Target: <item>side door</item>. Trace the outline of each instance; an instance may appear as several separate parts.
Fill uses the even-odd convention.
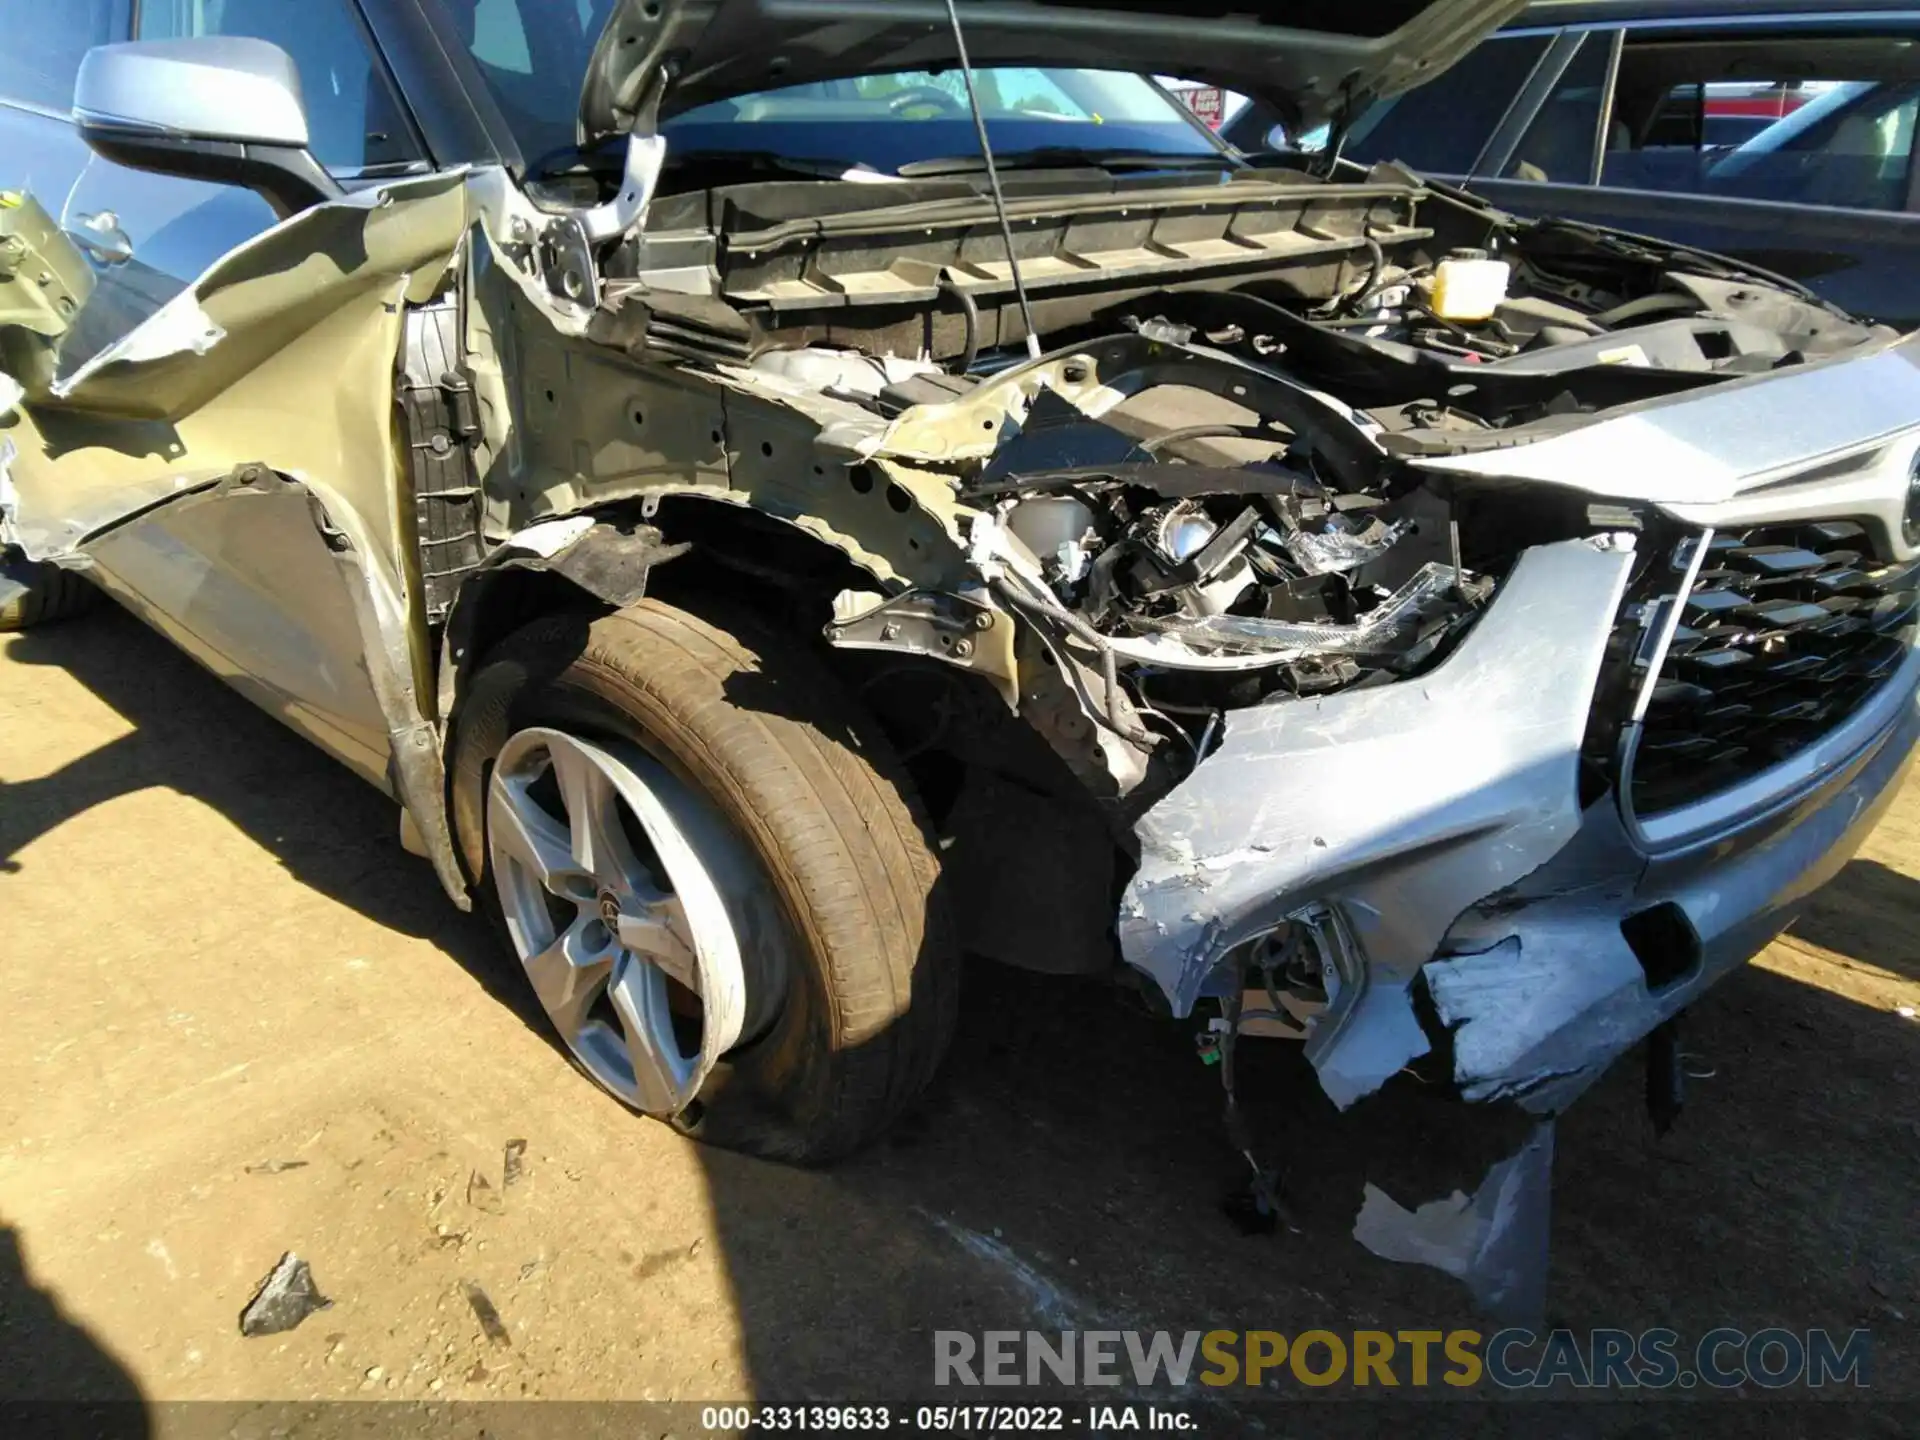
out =
[[[1920,215],[1915,215],[1914,126],[1920,98],[1920,20],[1896,15],[1802,23],[1786,19],[1570,31],[1565,65],[1532,105],[1519,107],[1481,157],[1471,189],[1515,213],[1584,220],[1721,253],[1794,278],[1845,309],[1907,328],[1920,323]]]
[[[93,256],[99,279],[76,324],[88,343],[64,348],[58,384],[30,398],[10,431],[15,531],[25,549],[85,564],[130,607],[231,684],[376,783],[387,784],[395,739],[421,719],[412,694],[422,636],[412,572],[411,519],[395,454],[394,368],[416,307],[436,298],[465,223],[461,178],[431,173],[429,157],[366,31],[357,0],[142,0],[134,39],[246,36],[278,44],[298,66],[313,151],[348,195],[283,219],[253,191],[88,161],[66,199],[66,216],[109,214],[120,242],[112,256]]]
[[[299,69],[315,157],[346,187],[429,168],[423,144],[378,60],[354,0],[140,0],[130,32],[137,41],[204,36],[241,36],[269,41],[287,51]],[[275,224],[280,218],[263,198],[241,187],[135,171],[93,155],[77,177],[61,221],[72,233],[105,232],[117,243],[107,251],[95,246],[99,284],[62,358],[69,372],[155,313],[224,254]]]
[[[76,223],[89,214],[68,201],[93,156],[69,123],[75,77],[85,54],[92,46],[129,38],[133,0],[74,0],[52,7],[39,0],[0,0],[0,192],[8,193],[13,231],[41,223],[30,219],[29,204],[36,206],[55,227],[70,216]],[[83,225],[69,240],[51,270],[61,278],[47,320],[71,329],[95,288],[88,260],[96,250],[112,253],[113,237]],[[18,254],[10,260],[0,249],[0,264],[19,265]],[[19,242],[7,242],[5,250],[20,251]]]

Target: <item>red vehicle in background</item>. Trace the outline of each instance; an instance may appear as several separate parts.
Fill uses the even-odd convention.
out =
[[[1830,86],[1828,82],[1794,82],[1776,83],[1721,82],[1705,84],[1703,102],[1703,144],[1708,148],[1733,147],[1754,137],[1772,123],[1788,115]]]

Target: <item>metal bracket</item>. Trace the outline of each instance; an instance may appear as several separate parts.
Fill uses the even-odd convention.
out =
[[[835,618],[823,628],[828,642],[840,648],[882,650],[925,656],[970,669],[976,664],[979,636],[1003,622],[994,609],[980,601],[952,593],[916,590],[883,601],[870,592],[844,591],[835,600]]]
[[[667,156],[666,138],[651,131],[664,84],[658,84],[641,108],[640,121],[628,139],[622,179],[616,195],[604,204],[554,219],[541,232],[538,256],[547,286],[554,296],[594,310],[601,300],[601,284],[594,254],[596,246],[625,237],[643,225]]]

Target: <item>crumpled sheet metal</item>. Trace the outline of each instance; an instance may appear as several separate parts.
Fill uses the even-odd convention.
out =
[[[1118,925],[1123,956],[1159,984],[1177,1015],[1189,1014],[1222,956],[1311,901],[1339,903],[1364,955],[1366,984],[1345,994],[1306,1050],[1328,1095],[1344,1109],[1430,1047],[1412,1009],[1407,988],[1462,910],[1533,871],[1563,847],[1580,826],[1576,775],[1591,693],[1633,558],[1630,540],[1605,536],[1537,546],[1524,554],[1488,611],[1445,664],[1419,679],[1315,699],[1272,704],[1229,714],[1220,749],[1140,820],[1141,863],[1123,898]]]
[[[418,304],[435,292],[465,229],[465,170],[395,180],[301,212],[231,249],[183,291],[139,325],[52,385],[55,398],[120,415],[178,418],[217,395],[233,378],[334,313],[345,295],[357,289],[385,290],[395,277],[403,277],[405,299]],[[218,364],[206,360],[217,351],[224,357]]]
[[[1540,1123],[1516,1153],[1493,1166],[1471,1198],[1459,1191],[1408,1211],[1373,1183],[1367,1183],[1353,1237],[1375,1254],[1391,1261],[1429,1265],[1461,1279],[1483,1309],[1503,1324],[1538,1327],[1544,1315],[1550,1232],[1553,1123]]]

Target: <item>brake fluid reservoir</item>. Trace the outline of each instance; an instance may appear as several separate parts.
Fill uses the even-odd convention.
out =
[[[1441,319],[1458,322],[1484,321],[1491,318],[1499,305],[1506,298],[1511,269],[1505,261],[1489,258],[1484,250],[1454,250],[1436,265],[1432,282],[1430,300],[1432,312]]]

